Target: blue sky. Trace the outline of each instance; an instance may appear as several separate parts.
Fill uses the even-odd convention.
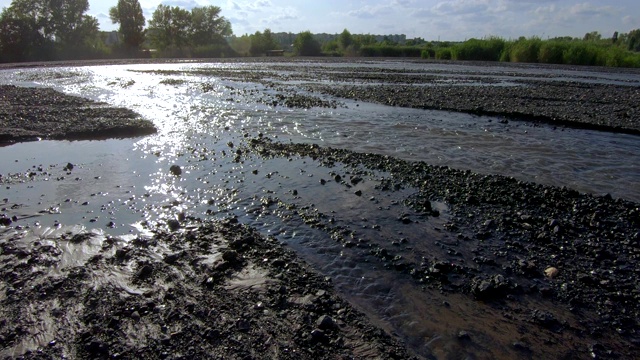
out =
[[[286,31],[296,33],[307,30],[316,33],[338,33],[346,28],[352,33],[389,34],[406,34],[408,38],[419,37],[429,40],[464,40],[472,37],[479,38],[495,35],[505,38],[516,38],[520,36],[538,36],[543,38],[559,36],[581,37],[587,32],[598,31],[605,37],[611,37],[614,31],[623,33],[640,27],[640,0],[453,0],[449,1],[435,0],[300,0],[296,1],[272,0],[139,0],[148,21],[158,4],[178,6],[188,9],[198,6],[216,5],[222,9],[221,14],[231,21],[234,34],[240,35],[270,28],[274,32]],[[89,0],[90,5],[89,14],[97,17],[103,30],[117,29],[108,19],[108,9],[116,4],[118,0]],[[12,0],[0,0],[0,7],[8,7]]]

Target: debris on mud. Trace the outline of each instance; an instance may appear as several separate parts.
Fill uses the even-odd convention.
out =
[[[117,137],[132,137],[155,133],[156,129],[150,121],[141,119],[139,115],[129,109],[108,107],[104,104],[94,102],[90,100],[61,93],[52,89],[42,88],[26,88],[9,85],[0,85],[0,142],[30,141],[40,139],[101,139]]]
[[[152,237],[137,237],[127,241],[98,234],[62,232],[56,236],[43,237],[25,233],[17,233],[0,242],[0,276],[5,279],[0,300],[0,357],[32,359],[65,357],[77,359],[202,358],[231,359],[254,358],[306,359],[329,358],[369,358],[402,359],[411,358],[402,345],[381,330],[371,325],[364,315],[335,294],[330,279],[313,272],[273,238],[265,238],[233,218],[214,222],[194,222],[179,231],[170,232],[158,230]]]

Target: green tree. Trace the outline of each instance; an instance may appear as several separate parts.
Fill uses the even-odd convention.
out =
[[[140,48],[145,39],[145,30],[144,32],[145,19],[140,4],[138,0],[118,0],[117,6],[111,7],[109,14],[111,20],[113,24],[119,24],[119,33],[122,34],[124,43],[127,48],[137,50]]]
[[[191,12],[191,23],[190,36],[192,45],[201,46],[221,43],[223,40],[223,36],[227,36],[232,34],[231,25],[229,21],[220,15],[221,10],[218,6],[194,7]]]
[[[26,42],[22,43],[24,47],[45,45],[47,52],[39,49],[24,49],[25,53],[38,54],[48,54],[47,57],[51,56],[50,48],[54,46],[56,51],[61,57],[66,53],[82,54],[89,47],[89,43],[95,39],[98,33],[98,19],[85,14],[89,7],[88,0],[13,0],[9,8],[5,9],[2,16],[7,26],[14,28],[9,36],[15,40],[19,38]],[[22,34],[18,37],[14,37],[18,33]]]
[[[313,36],[310,31],[306,31],[299,34],[296,38],[294,42],[294,47],[296,54],[303,56],[317,56],[321,54],[321,47],[319,43]]]
[[[640,51],[640,29],[636,29],[631,31],[627,34],[626,39],[628,50],[633,51]]]
[[[5,8],[0,16],[0,62],[16,62],[42,60],[46,60],[52,55],[44,56],[45,49],[53,47],[53,42],[47,39],[38,31],[36,22],[33,19],[24,17],[15,17],[9,10]]]
[[[591,31],[593,32],[586,33],[583,38],[584,41],[597,41],[601,40],[601,35],[600,33],[596,31]]]
[[[148,26],[148,33],[151,44],[159,50],[165,50],[171,47],[179,49],[188,45],[189,43],[191,24],[191,12],[177,7],[172,7],[160,4],[154,12]]]
[[[262,33],[258,31],[254,34],[250,36],[251,42],[249,51],[252,56],[258,56],[263,55],[270,50],[274,50],[279,48],[278,44],[273,37],[271,30],[267,28]]]
[[[350,32],[345,28],[338,38],[338,43],[339,45],[343,50],[346,49],[353,44],[353,38]]]

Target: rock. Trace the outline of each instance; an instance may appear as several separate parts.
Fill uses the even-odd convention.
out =
[[[139,279],[145,279],[149,277],[153,272],[153,266],[149,264],[146,264],[143,266],[136,272],[135,277]]]
[[[336,324],[333,318],[327,315],[323,315],[316,321],[316,326],[317,324],[318,328],[324,330],[328,330],[333,329],[336,325]]]
[[[324,331],[323,331],[319,329],[315,329],[311,331],[311,339],[316,342],[325,343],[329,340]]]
[[[227,250],[223,252],[222,257],[223,260],[228,262],[232,264],[237,264],[240,260],[240,256],[237,251],[233,250]]]
[[[552,279],[559,275],[559,271],[557,268],[553,267],[548,267],[544,272],[546,277]]]
[[[362,195],[362,191],[361,190],[357,190],[356,192],[355,190],[355,195],[360,196]]]
[[[172,165],[169,170],[175,176],[180,176],[182,174],[182,170],[180,166],[176,165]]]
[[[175,231],[181,227],[180,223],[178,220],[174,219],[171,219],[167,221],[167,225],[171,231]]]
[[[68,171],[69,171],[73,170],[74,166],[72,163],[67,163],[63,169],[63,170]]]
[[[9,218],[5,217],[0,217],[0,226],[10,226],[12,222],[13,221]]]

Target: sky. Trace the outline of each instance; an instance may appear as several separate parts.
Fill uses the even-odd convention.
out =
[[[586,32],[598,31],[605,37],[610,38],[616,30],[622,34],[640,28],[640,0],[634,0],[439,0],[212,0],[139,0],[147,22],[159,4],[178,6],[189,10],[194,7],[213,5],[221,7],[221,15],[230,20],[234,35],[250,34],[269,28],[273,32],[288,32],[297,33],[308,30],[314,33],[340,34],[346,27],[352,34],[372,34],[376,35],[405,34],[408,39],[420,37],[426,40],[461,41],[471,38],[498,36],[506,39],[536,36],[544,39],[559,36],[583,37]],[[117,4],[117,0],[89,0],[90,7],[88,14],[96,17],[100,23],[101,30],[116,30],[118,25],[113,25],[108,17],[109,8]],[[10,6],[11,0],[0,0],[0,7]]]

